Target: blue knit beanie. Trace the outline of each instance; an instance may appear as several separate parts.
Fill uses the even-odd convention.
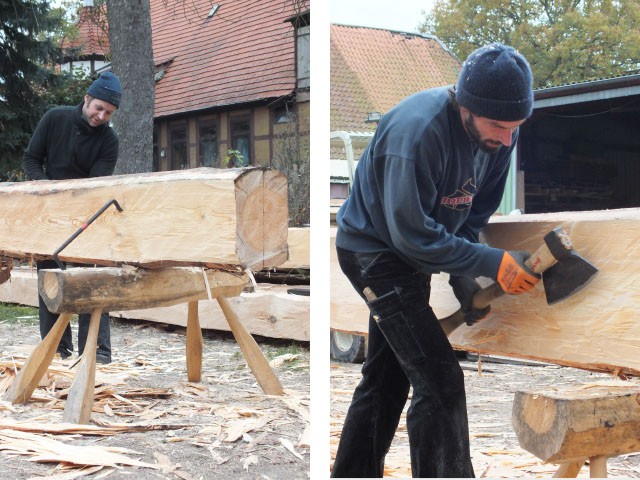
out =
[[[110,72],[105,72],[100,75],[91,85],[87,91],[87,94],[95,98],[102,100],[111,104],[118,108],[120,103],[122,93],[120,81],[116,75]]]
[[[532,72],[526,59],[513,48],[499,43],[493,43],[478,49],[471,53],[463,65],[456,88],[456,99],[458,104],[466,108],[476,115],[500,121],[517,121],[525,119],[531,115],[533,108]]]

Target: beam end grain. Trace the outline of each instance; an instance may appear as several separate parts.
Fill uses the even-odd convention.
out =
[[[235,180],[237,217],[238,257],[243,259],[243,267],[255,270],[259,270],[284,263],[288,258],[287,240],[288,206],[287,178],[279,172],[272,170],[263,170],[263,176],[242,174]]]

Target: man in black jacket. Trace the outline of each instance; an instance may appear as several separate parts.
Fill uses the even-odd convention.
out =
[[[532,289],[539,279],[524,263],[529,253],[506,251],[479,243],[480,232],[498,207],[503,194],[519,129],[533,111],[533,77],[527,60],[510,46],[492,43],[473,52],[465,62],[456,85],[425,90],[408,97],[384,115],[357,166],[350,196],[338,212],[336,246],[340,267],[370,309],[367,358],[344,423],[331,475],[336,478],[383,477],[385,460],[412,386],[411,404],[406,415],[413,477],[425,478],[468,478],[474,476],[470,449],[464,377],[454,351],[429,304],[431,275],[441,272],[450,274],[450,283],[469,324],[488,314],[488,309],[473,309],[473,294],[481,288],[475,280],[478,276],[494,279],[507,294],[520,294]]]
[[[115,131],[108,125],[111,117],[119,107],[121,96],[121,85],[117,76],[110,72],[106,72],[93,82],[80,104],[74,107],[70,106],[56,107],[45,113],[36,128],[23,157],[23,168],[29,180],[57,180],[108,176],[113,174],[118,156],[119,143]],[[104,312],[101,317],[98,337],[97,362],[102,363],[111,363],[111,355],[109,314]],[[48,311],[41,296],[39,302],[40,337],[44,338],[58,319],[58,315]],[[83,352],[87,337],[90,314],[80,314],[79,319],[78,342],[79,355]],[[69,357],[73,351],[71,328],[67,326],[57,350],[63,359]],[[37,263],[37,269],[57,268],[55,261],[50,260]]]

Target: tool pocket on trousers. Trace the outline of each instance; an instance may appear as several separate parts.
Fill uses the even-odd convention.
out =
[[[414,324],[415,318],[406,314],[401,295],[400,294],[400,289],[397,288],[378,298],[367,303],[381,331],[397,357],[399,361],[412,363],[424,360],[426,357],[421,345],[416,336],[417,331]]]

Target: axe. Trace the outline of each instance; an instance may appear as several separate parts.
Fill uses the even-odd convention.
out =
[[[550,306],[574,294],[586,286],[599,270],[574,251],[570,238],[564,229],[559,226],[544,236],[544,244],[525,261],[525,265],[535,273],[541,274],[547,302]],[[484,309],[495,299],[505,293],[497,282],[476,292],[473,298],[473,308],[478,309]],[[461,309],[439,321],[448,337],[456,328],[465,322],[465,316]]]

